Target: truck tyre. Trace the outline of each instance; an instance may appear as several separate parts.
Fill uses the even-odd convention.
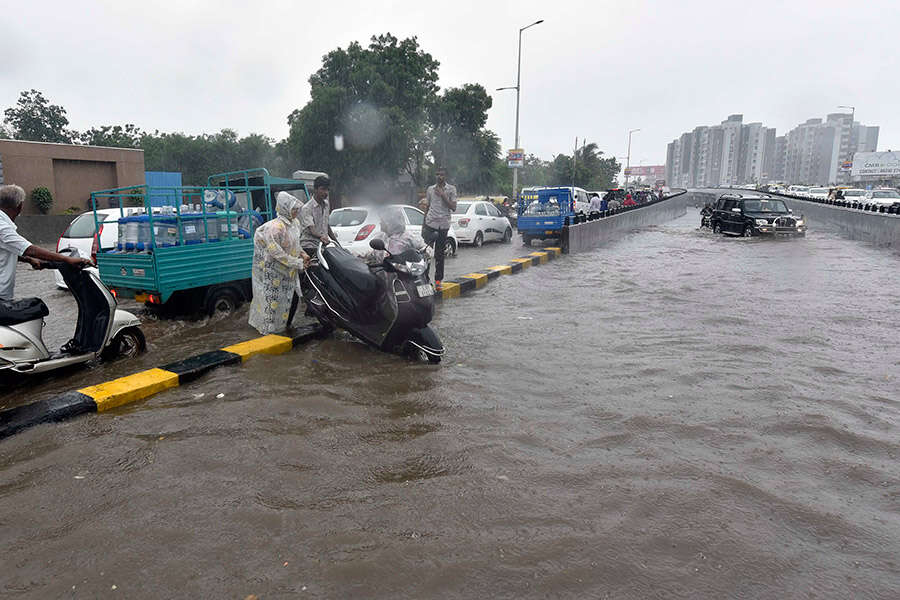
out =
[[[243,299],[239,291],[230,286],[216,286],[208,289],[205,296],[204,306],[207,315],[211,316],[215,316],[216,314],[229,315],[235,312],[242,303]]]
[[[526,246],[531,246],[532,236],[528,234],[524,234],[522,235],[523,241],[523,245]]]

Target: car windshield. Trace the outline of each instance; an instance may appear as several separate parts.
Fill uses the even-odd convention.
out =
[[[871,194],[873,198],[900,198],[900,194],[896,191],[892,190],[887,190],[883,191],[875,191]]]
[[[525,212],[526,215],[555,216],[560,214],[559,204],[557,199],[555,196],[551,196],[546,202],[533,201],[528,206]]]
[[[457,203],[457,207],[453,210],[453,214],[466,214],[471,204],[472,203],[468,203],[462,202],[464,203]]]
[[[368,211],[363,209],[343,209],[331,212],[329,219],[329,225],[333,227],[341,227],[356,226],[362,224],[366,219],[368,215]]]
[[[744,211],[749,212],[787,213],[788,211],[786,206],[782,200],[746,200],[744,203]]]
[[[71,222],[71,223],[62,236],[65,238],[89,238],[95,236],[95,222],[93,213],[84,213]],[[97,218],[100,222],[105,221],[107,215],[98,212]]]

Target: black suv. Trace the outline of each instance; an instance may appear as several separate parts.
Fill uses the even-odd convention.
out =
[[[765,196],[743,196],[735,194],[725,194],[717,200],[710,221],[710,225],[714,232],[739,235],[746,237],[757,235],[794,235],[805,236],[806,224],[803,217],[795,217],[782,199]]]

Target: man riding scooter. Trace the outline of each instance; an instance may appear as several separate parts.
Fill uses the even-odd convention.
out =
[[[2,185],[0,189],[0,300],[13,300],[14,294],[17,261],[29,263],[34,270],[43,268],[43,261],[66,263],[77,268],[81,268],[92,265],[90,260],[78,257],[67,256],[49,251],[32,244],[18,233],[14,222],[21,212],[25,198],[25,193],[22,187],[15,185]]]

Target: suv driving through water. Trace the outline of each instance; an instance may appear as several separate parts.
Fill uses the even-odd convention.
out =
[[[782,199],[763,196],[744,197],[739,195],[726,195],[719,198],[711,219],[711,225],[715,233],[723,233],[750,237],[756,235],[789,235],[806,236],[806,224],[803,216],[795,217]]]

